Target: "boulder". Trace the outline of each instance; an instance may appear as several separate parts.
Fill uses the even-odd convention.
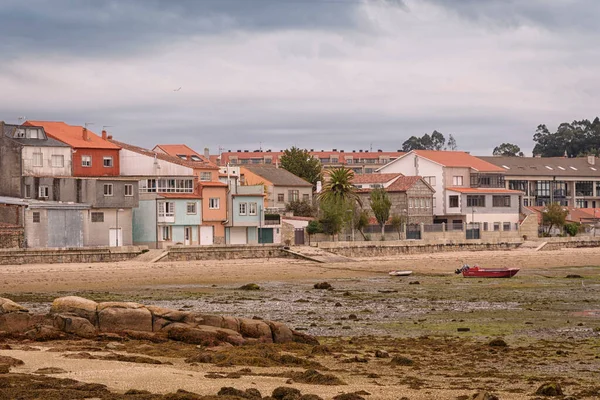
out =
[[[159,318],[167,320],[173,322],[181,322],[185,320],[185,318],[189,316],[190,312],[182,311],[175,310],[156,306],[145,306],[152,314],[154,318]]]
[[[67,336],[61,331],[52,326],[44,325],[38,325],[23,334],[27,337],[32,340],[39,341],[48,341],[64,339]]]
[[[64,332],[74,334],[83,338],[92,338],[96,336],[98,332],[96,328],[88,319],[72,315],[60,314],[56,314],[53,323],[54,327]]]
[[[28,309],[7,298],[0,298],[0,314],[3,314],[17,312],[21,312],[28,313],[29,311]]]
[[[128,330],[153,332],[153,324],[152,313],[142,305],[135,303],[107,302],[98,304],[98,327],[101,332],[120,332]]]
[[[0,314],[0,331],[4,331],[10,333],[15,333],[28,331],[33,326],[32,317],[29,313],[23,312],[8,312],[10,313]]]
[[[300,398],[301,394],[300,390],[296,389],[297,388],[283,387],[278,387],[273,390],[273,391],[271,396],[276,399],[279,400],[295,400]]]
[[[274,343],[285,343],[293,341],[293,333],[291,329],[286,325],[282,323],[270,321],[265,321],[269,326],[271,330]]]
[[[244,318],[239,318],[240,324],[240,334],[244,337],[252,338],[257,339],[261,342],[268,343],[273,343],[273,336],[269,325],[263,321]]]
[[[241,345],[245,343],[245,341],[241,335],[237,332],[230,330],[208,326],[191,327],[183,324],[176,323],[166,327],[167,334],[169,339],[191,344],[196,344],[211,347],[220,345],[223,343],[229,343],[233,345]]]
[[[55,299],[52,304],[50,312],[52,314],[70,314],[87,319],[94,325],[97,325],[97,308],[98,304],[94,301],[76,296],[68,296]]]
[[[318,345],[320,344],[316,338],[307,334],[292,330],[293,337],[293,341],[299,343],[307,344],[312,345]]]
[[[166,334],[161,332],[154,332],[136,331],[126,330],[124,332],[127,337],[131,339],[138,340],[146,340],[155,343],[163,343],[168,341]]]
[[[482,392],[478,393],[473,396],[473,400],[499,400],[499,397],[494,394],[487,392]]]
[[[561,386],[558,382],[549,382],[551,383],[546,383],[541,385],[536,391],[535,394],[538,395],[553,397],[556,396],[562,396],[563,392]]]

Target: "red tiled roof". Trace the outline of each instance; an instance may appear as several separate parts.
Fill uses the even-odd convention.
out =
[[[404,176],[400,173],[377,173],[375,174],[355,174],[353,180],[352,178],[352,183],[358,184],[377,183],[382,183],[380,184],[386,183],[400,176]]]
[[[405,154],[404,152],[351,152],[329,151],[308,151],[311,155],[317,158],[326,158],[337,157],[340,164],[347,164],[347,159],[351,157],[354,161],[361,159],[378,159],[383,156],[392,159],[399,157]],[[225,165],[230,161],[231,157],[235,157],[239,160],[257,158],[272,157],[272,164],[279,162],[280,158],[283,154],[283,152],[259,152],[225,152],[221,154],[220,165]]]
[[[592,222],[598,218],[600,218],[600,208],[576,208],[568,206],[564,206],[563,209],[566,209],[568,212],[566,219],[567,222]],[[538,223],[542,224],[542,217],[543,211],[547,208],[544,206],[527,206],[526,208],[536,213],[538,217]]]
[[[404,192],[408,190],[421,179],[423,179],[419,176],[400,176],[391,184],[384,190],[387,192]],[[364,189],[357,189],[356,193],[369,193],[374,189],[368,188]]]
[[[83,139],[83,131],[85,128],[81,126],[75,126],[69,125],[63,122],[47,121],[28,121],[23,124],[31,126],[42,126],[49,137],[51,137],[65,143],[74,148],[101,149],[106,149],[119,150],[120,147],[103,139],[87,128],[88,141]]]
[[[218,181],[202,181],[198,184],[200,184],[200,186],[221,187],[226,187],[227,185],[228,184]]]
[[[506,171],[502,168],[486,161],[480,159],[465,152],[455,151],[445,151],[423,150],[414,150],[414,153],[422,157],[447,167],[468,167],[480,172],[504,172]]]
[[[495,193],[516,194],[520,194],[524,192],[516,190],[512,190],[501,188],[481,188],[459,187],[448,187],[445,189],[461,193]]]
[[[212,164],[212,166],[218,166],[203,155],[195,151],[188,146],[184,144],[160,144],[156,146],[154,146],[159,148],[169,155],[174,156],[184,155],[188,157],[194,155],[201,159],[203,163]]]

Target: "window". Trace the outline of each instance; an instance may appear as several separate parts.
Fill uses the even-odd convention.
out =
[[[427,177],[423,177],[424,181],[428,183],[431,186],[435,186],[436,184],[436,177],[434,176],[425,176]]]
[[[425,200],[425,206],[426,208],[430,208],[430,200],[432,200],[428,198],[426,199]]]
[[[104,184],[104,196],[113,196],[113,184]]]
[[[276,201],[280,202],[284,202],[284,195],[283,193],[279,193],[278,196],[278,200]]]
[[[39,189],[39,197],[42,198],[48,198],[49,196],[49,187],[47,186],[40,186]]]
[[[82,167],[91,167],[92,163],[92,156],[86,155],[82,155],[81,159],[81,163]]]
[[[203,181],[211,181],[212,179],[212,173],[210,172],[201,172],[200,175],[200,180]]]
[[[503,231],[509,231],[511,230],[511,226],[510,222],[504,222],[503,225]]]
[[[133,185],[131,184],[125,184],[124,188],[125,190],[125,196],[133,196]]]
[[[305,202],[309,202],[310,200],[310,195],[308,194],[303,194],[302,199]]]
[[[381,184],[370,184],[370,188],[373,189],[383,188],[383,185]]]
[[[209,201],[209,209],[219,209],[220,207],[220,199],[218,198],[210,198]]]
[[[30,184],[26,184],[24,187],[24,197],[27,198],[31,198],[31,186]]]
[[[351,158],[346,158],[346,160],[347,164],[351,164],[353,163],[353,159]]]
[[[102,212],[92,212],[91,215],[91,222],[93,223],[97,223],[104,222],[104,213]]]
[[[33,166],[36,167],[42,167],[43,165],[43,154],[41,153],[33,153]]]
[[[537,181],[535,194],[537,195],[535,196],[547,197],[551,196],[550,195],[550,182],[548,181]]]
[[[299,199],[299,190],[289,190],[288,193],[288,200],[289,202],[294,201],[298,201]]]
[[[103,166],[106,167],[113,167],[113,157],[109,156],[105,157],[103,157]]]
[[[495,222],[494,225],[494,231],[499,231],[500,229],[500,224],[499,222]]]
[[[485,207],[485,196],[483,195],[467,195],[467,207]]]
[[[33,223],[40,223],[40,212],[33,212],[32,215]]]
[[[196,215],[197,213],[197,203],[195,202],[188,202],[186,206],[187,214],[190,215]]]
[[[239,204],[239,215],[247,215],[247,203],[243,202]]]
[[[175,213],[175,203],[171,202],[159,202],[158,205],[158,213],[159,217],[173,217]]]
[[[453,195],[449,196],[449,207],[451,208],[455,208],[459,207],[459,196],[457,195]]]
[[[264,162],[266,163],[264,164],[272,164],[272,159],[270,158],[265,158]]]
[[[483,231],[488,231],[489,227],[489,223],[488,222],[484,222],[483,225]]]
[[[340,161],[339,160],[337,157],[331,157],[331,163],[336,164]]]
[[[510,196],[506,195],[502,196],[493,196],[493,207],[510,207],[511,205],[511,200]]]
[[[194,179],[153,179],[140,180],[140,192],[143,193],[193,193],[194,189]]]
[[[593,182],[591,181],[577,181],[575,185],[576,189],[576,195],[579,196],[593,196]]]
[[[415,199],[411,198],[409,200],[409,208],[413,208],[414,206],[414,200]]]
[[[461,176],[453,176],[453,186],[462,186],[463,184],[463,177]]]
[[[420,199],[420,204],[421,208],[425,208],[425,199],[423,198]]]
[[[164,226],[161,228],[162,236],[162,240],[165,241],[170,241],[171,239],[171,227],[169,226]]]
[[[257,215],[257,204],[256,202],[252,202],[250,203],[249,204],[249,215],[253,216]]]
[[[436,199],[434,196],[432,199],[432,208],[435,208],[436,206]]]
[[[62,155],[52,155],[51,158],[51,163],[52,167],[56,167],[60,168],[64,167],[64,156]]]

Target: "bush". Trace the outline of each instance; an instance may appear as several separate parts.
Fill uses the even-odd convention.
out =
[[[577,223],[569,223],[564,226],[566,232],[571,236],[576,236],[579,230],[579,224]]]
[[[314,205],[307,201],[301,201],[292,201],[286,204],[286,211],[292,211],[294,216],[307,217],[312,217],[316,216],[317,209]]]

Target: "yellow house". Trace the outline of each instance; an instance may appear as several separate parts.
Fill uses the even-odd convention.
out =
[[[284,169],[269,165],[246,165],[240,167],[240,183],[243,185],[264,185],[266,190],[265,204],[265,208],[278,209],[285,209],[285,205],[292,201],[303,201],[312,202],[312,196],[313,188],[312,184]]]

